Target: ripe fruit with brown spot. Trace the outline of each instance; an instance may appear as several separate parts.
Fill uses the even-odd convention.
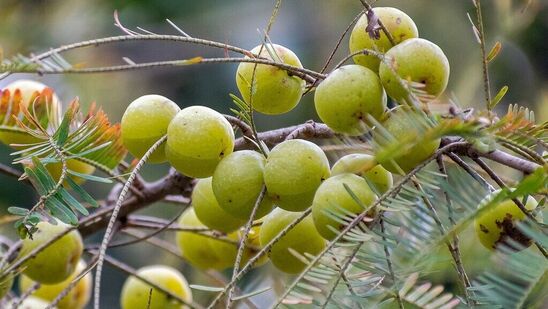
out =
[[[501,245],[509,246],[515,248],[509,241],[517,242],[524,247],[529,247],[532,243],[531,239],[521,232],[516,223],[526,220],[526,216],[521,210],[510,198],[498,203],[490,209],[478,216],[474,221],[475,232],[482,245],[492,251]],[[524,204],[526,210],[531,211],[537,207],[538,203],[533,197],[529,196]],[[479,207],[483,207],[497,195],[501,191],[496,191],[492,193],[481,202]],[[518,198],[518,200],[523,200],[523,198]]]

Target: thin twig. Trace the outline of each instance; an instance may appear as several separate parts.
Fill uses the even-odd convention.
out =
[[[213,308],[220,302],[223,297],[236,283],[240,279],[245,275],[258,260],[268,252],[269,252],[273,245],[278,241],[285,235],[294,227],[299,223],[311,213],[311,208],[309,208],[301,213],[302,214],[283,229],[267,244],[254,256],[248,260],[248,261],[231,281],[225,285],[223,291],[219,292],[217,295],[209,305],[208,307],[209,309]]]
[[[137,174],[153,152],[162,144],[167,140],[167,136],[165,135],[155,143],[147,151],[139,161],[130,175],[120,194],[119,198],[113,210],[99,250],[99,254],[95,279],[94,296],[94,308],[99,309],[100,299],[100,291],[101,277],[104,259],[110,238],[120,209],[125,199],[125,197]]]
[[[387,265],[390,276],[394,286],[396,283],[396,277],[393,268],[390,253],[387,244],[387,240],[385,236],[384,235],[385,230],[384,227],[384,222],[381,215],[379,222],[380,227],[382,235],[383,244],[383,248],[385,255]],[[400,309],[404,309],[403,301],[402,300],[399,294],[400,293],[395,293],[395,296],[398,303]]]
[[[378,19],[378,23],[380,27],[387,37],[387,38],[393,47],[394,46],[396,45],[395,41],[393,37],[386,27],[384,25],[380,19]],[[360,0],[360,1],[367,11],[369,11],[373,9],[365,0]]]
[[[492,110],[491,109],[491,102],[490,83],[488,69],[488,62],[486,57],[485,38],[482,13],[481,6],[481,0],[473,0],[476,8],[476,13],[478,21],[478,32],[480,42],[480,46],[482,59],[483,77],[484,87],[486,106],[488,111]]]
[[[334,262],[339,268],[339,274],[336,279],[325,300],[321,307],[322,308],[326,308],[334,293],[341,279],[344,279],[348,289],[355,297],[356,295],[350,283],[347,279],[345,273],[349,266],[351,265],[354,258],[357,254],[364,242],[360,242],[352,251],[350,255],[347,259],[343,265],[338,265],[337,261]]]
[[[266,188],[263,184],[263,187],[259,195],[256,200],[248,221],[245,226],[243,234],[240,238],[237,254],[234,265],[233,270],[232,276],[232,280],[234,280],[239,271],[240,267],[241,260],[245,250],[246,246],[246,242],[254,219],[257,211],[261,204],[266,193]],[[229,288],[226,306],[227,309],[231,308],[232,298],[235,284],[233,287]]]
[[[478,182],[485,188],[491,192],[494,191],[494,187],[490,184],[480,175],[469,165],[463,160],[460,157],[453,153],[449,152],[449,153],[445,154],[454,162],[462,168],[473,178]]]
[[[198,304],[194,303],[190,303],[185,300],[179,296],[175,294],[169,290],[139,275],[136,270],[124,263],[108,255],[104,255],[104,261],[110,265],[134,277],[150,286],[155,290],[159,292],[163,293],[177,301],[182,304],[196,309],[202,309],[203,307]],[[90,251],[91,254],[97,254],[97,251]]]

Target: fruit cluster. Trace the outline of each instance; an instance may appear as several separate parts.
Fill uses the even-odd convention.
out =
[[[393,174],[405,174],[433,155],[440,144],[440,139],[411,141],[401,156],[384,160],[377,154],[352,153],[342,157],[332,165],[320,146],[303,139],[288,139],[269,149],[235,151],[235,132],[225,116],[206,106],[192,106],[181,109],[176,103],[160,95],[144,95],[130,103],[121,120],[122,141],[129,152],[136,158],[147,156],[150,163],[168,163],[181,174],[198,179],[193,189],[190,206],[179,219],[176,241],[184,258],[197,268],[222,270],[232,267],[236,262],[239,242],[245,237],[241,266],[245,264],[263,248],[269,246],[268,255],[257,259],[253,266],[257,267],[270,260],[275,267],[286,273],[300,273],[307,265],[302,257],[317,255],[347,226],[350,218],[365,213],[369,218],[376,215],[375,201],[393,186]],[[409,96],[418,92],[425,101],[436,99],[446,88],[449,76],[449,63],[442,50],[432,42],[418,37],[417,27],[409,16],[397,9],[378,7],[360,17],[351,34],[349,45],[355,64],[340,66],[327,75],[315,88],[314,102],[318,117],[335,133],[351,136],[370,134],[405,141],[417,136],[430,116],[408,103]],[[307,89],[306,81],[280,66],[242,62],[237,69],[236,84],[244,101],[255,111],[270,115],[287,113],[297,105]],[[50,302],[87,267],[81,256],[84,247],[78,231],[71,231],[25,262],[20,287],[23,292],[37,282],[42,285],[32,295]],[[491,249],[511,238],[527,245],[527,239],[516,239],[514,225],[525,216],[513,202],[505,201],[476,220],[476,229],[482,244]],[[129,277],[122,288],[121,308],[183,308],[181,303],[156,289],[140,279]],[[179,271],[166,266],[156,265],[138,269],[138,275],[188,302],[192,302],[192,294],[184,277]],[[254,48],[248,56],[302,69],[301,61],[290,49],[276,44],[263,44]],[[19,257],[24,257],[69,227],[61,223],[40,222],[32,239],[24,239]],[[91,275],[86,275],[58,304],[58,308],[84,308],[90,297]],[[46,85],[28,81],[19,81],[5,88],[21,97],[24,109]],[[0,141],[7,144],[34,142],[29,134],[0,131]],[[81,173],[93,173],[94,168],[71,158],[69,168]],[[4,294],[12,287],[12,275],[0,279],[0,294]],[[50,173],[58,178],[60,174],[60,164],[49,164]],[[401,104],[397,107],[387,111],[387,96]],[[60,115],[59,100],[54,96],[51,109]],[[254,221],[251,230],[245,236],[243,227],[249,219]],[[530,198],[526,202],[526,209],[533,209],[537,202]],[[295,224],[309,207],[312,212]],[[382,29],[375,25],[376,19],[382,22]],[[282,237],[281,231],[294,224]],[[165,143],[157,142],[166,135]],[[40,301],[29,298],[27,302]]]

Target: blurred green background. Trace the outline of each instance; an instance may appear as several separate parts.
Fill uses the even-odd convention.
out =
[[[113,13],[116,9],[124,25],[132,29],[138,26],[156,33],[178,34],[164,19],[168,18],[193,37],[204,38],[251,49],[263,39],[260,33],[267,23],[275,1],[154,0],[0,0],[0,43],[4,57],[41,52],[67,43],[123,34],[114,24]],[[138,96],[154,93],[168,97],[182,106],[205,105],[227,113],[232,106],[228,93],[237,93],[234,77],[237,64],[218,64],[89,75],[52,75],[48,76],[14,75],[0,82],[0,88],[14,79],[31,78],[53,87],[66,105],[77,95],[86,108],[94,100],[108,113],[112,122],[118,122],[126,106]],[[504,46],[497,59],[490,65],[493,95],[505,84],[510,89],[497,111],[504,112],[509,103],[517,103],[535,110],[538,120],[548,120],[548,2],[544,0],[483,0],[485,27],[489,49],[497,40]],[[436,43],[444,50],[451,64],[451,75],[447,96],[464,107],[482,107],[484,101],[479,47],[466,14],[474,15],[472,1],[432,0],[380,0],[375,6],[393,6],[401,9],[413,18],[419,29],[420,36]],[[358,0],[319,1],[315,0],[286,0],[283,4],[277,20],[270,34],[272,41],[287,46],[297,54],[305,67],[319,71],[343,30],[362,8]],[[223,51],[176,43],[150,41],[114,44],[77,50],[63,55],[73,62],[88,66],[123,64],[122,57],[128,57],[137,62],[190,58],[196,56],[223,56]],[[214,284],[200,272],[193,272],[175,257],[162,253],[145,243],[111,251],[113,255],[136,267],[157,263],[170,264],[182,270],[193,284]],[[317,119],[313,108],[312,95],[307,95],[295,110],[282,116],[257,117],[259,131],[299,123],[309,119]],[[13,205],[30,205],[35,197],[30,189],[0,174],[0,212]],[[126,275],[109,269],[105,274],[102,303],[107,308],[118,307],[118,294]],[[164,217],[174,216],[178,206],[159,204],[148,208],[143,213]],[[167,169],[167,165],[145,167],[145,179],[158,179]],[[104,198],[109,186],[88,183],[85,187],[99,199]],[[474,273],[484,262],[475,255],[465,258],[466,265]],[[0,144],[0,159],[5,163],[10,162],[9,148]],[[434,280],[450,282],[454,280],[451,271],[435,275]],[[334,64],[348,53],[346,38],[335,57]],[[470,243],[468,252],[486,256],[483,250]],[[15,240],[11,225],[3,228],[3,234]],[[281,275],[275,272],[260,285],[268,285]],[[272,293],[255,298],[258,304],[267,302]],[[202,303],[208,294],[198,292],[195,296]],[[171,240],[173,233],[162,236]]]

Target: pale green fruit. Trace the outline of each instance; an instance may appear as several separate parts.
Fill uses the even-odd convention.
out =
[[[326,79],[320,83],[316,90],[314,98],[316,111],[322,121],[336,132],[355,136],[363,134],[367,131],[367,115],[379,119],[382,115],[386,107],[386,95],[378,77],[373,71],[364,67],[357,65],[347,65],[337,69],[328,75]]]
[[[13,285],[14,277],[12,273],[9,273],[4,276],[0,277],[0,300],[10,291]]]
[[[355,153],[357,154],[350,154],[342,157],[332,166],[331,173],[332,176],[344,173],[352,173],[363,177],[368,180],[368,184],[375,186],[375,191],[379,194],[383,194],[391,188],[393,184],[393,179],[392,174],[382,167],[382,165],[378,164],[373,156],[366,154]]]
[[[23,273],[33,280],[45,284],[51,284],[58,283],[68,278],[75,270],[83,251],[83,244],[82,239],[78,231],[74,230],[65,235],[47,247],[34,257],[25,262]],[[33,235],[33,239],[27,238],[22,241],[22,246],[19,254],[19,258],[25,257],[34,249],[65,231],[69,226],[63,223],[59,222],[55,225],[47,222],[40,222],[37,226],[38,230]]]
[[[16,90],[19,89],[21,96],[21,106],[28,109],[32,98],[35,94],[40,93],[49,86],[42,83],[30,80],[21,79],[23,80],[17,80],[5,86],[1,91],[9,90],[12,99]],[[14,132],[0,131],[0,141],[6,145],[13,144],[28,144],[42,141],[31,135],[23,132]],[[51,108],[52,116],[60,120],[61,114],[61,104],[59,99],[54,92],[52,96]]]
[[[230,266],[220,259],[213,250],[210,244],[210,237],[191,232],[176,232],[176,242],[180,249],[182,256],[194,266],[203,269],[215,269],[219,270],[224,269]],[[207,228],[197,217],[193,208],[190,208],[183,213],[178,222],[181,227],[192,228]]]
[[[88,273],[78,282],[66,296],[61,299],[57,306],[60,309],[81,309],[85,307],[90,300],[92,283],[92,277],[91,273]],[[46,284],[41,284],[38,290],[32,293],[32,295],[51,302],[83,271],[84,271],[87,266],[83,260],[80,260],[75,271],[66,279],[60,283],[48,285]],[[19,287],[22,292],[26,291],[34,285],[35,281],[22,274],[19,283]]]
[[[302,255],[306,253],[314,256],[318,254],[325,248],[326,242],[317,231],[311,216],[309,215],[291,229],[277,242],[272,247],[269,253],[270,259],[276,268],[284,272],[293,274],[298,273],[304,270],[307,265],[287,250],[290,248]],[[265,218],[260,230],[260,241],[262,246],[265,246],[281,232],[286,227],[303,214],[299,212],[289,212],[279,208],[276,208]]]
[[[348,213],[359,214],[366,210],[367,207],[374,203],[377,197],[370,188],[365,180],[361,177],[354,174],[345,173],[339,175],[333,176],[322,183],[315,194],[312,206],[312,215],[316,229],[326,240],[331,240],[338,235],[331,229],[342,230],[347,226],[332,217],[346,216]],[[345,187],[345,184],[359,201],[359,203],[352,197]],[[368,216],[373,216],[376,212],[372,208],[368,213]]]
[[[263,173],[266,160],[264,156],[254,151],[244,150],[232,153],[223,159],[219,164],[214,172],[212,184],[214,193],[221,208],[231,215],[238,218],[246,220],[250,217],[252,210],[261,191],[264,185]],[[265,195],[255,214],[255,219],[259,219],[271,211],[274,205],[272,199],[267,195]]]
[[[317,145],[305,140],[295,139],[282,142],[274,147],[268,156],[264,171],[264,180],[269,194],[272,198],[277,206],[289,211],[300,211],[304,210],[310,206],[316,190],[323,180],[327,179],[330,174],[329,163],[323,151]]]
[[[120,299],[122,309],[181,309],[189,307],[182,304],[178,301],[172,298],[163,292],[154,288],[150,285],[142,281],[136,277],[130,276],[126,280],[122,288]],[[140,276],[180,297],[188,303],[192,303],[192,293],[184,276],[174,268],[162,265],[154,265],[141,268],[136,272]],[[152,288],[152,293],[149,292]]]
[[[243,236],[244,229],[227,234],[226,238],[234,243],[230,243],[219,240],[211,240],[210,244],[214,251],[227,267],[232,267],[235,263],[238,249],[237,244]],[[259,252],[261,248],[259,239],[260,227],[256,226],[251,229],[248,236],[240,264],[242,268],[249,260],[251,258]],[[269,258],[264,254],[252,267],[258,267],[266,263]]]
[[[18,309],[43,309],[47,308],[49,304],[45,301],[39,298],[31,296],[29,296],[22,301],[17,308]],[[17,300],[13,299],[15,300],[9,302],[7,306],[7,308],[12,308],[13,303]],[[52,307],[52,309],[56,309],[59,307]]]
[[[246,221],[235,217],[228,213],[220,207],[214,194],[212,188],[212,177],[200,179],[195,186],[191,195],[192,205],[199,220],[208,227],[225,233],[228,233],[233,231],[244,225]]]
[[[170,122],[180,110],[177,104],[165,97],[158,95],[146,95],[138,98],[132,102],[126,109],[121,121],[121,133],[123,144],[134,157],[140,158],[163,136],[167,133],[167,129]],[[166,161],[165,150],[165,143],[150,155],[148,162],[153,163],[161,163]]]
[[[248,63],[242,62],[238,67],[236,75],[236,80],[237,86],[242,96],[246,102],[251,104],[256,111],[266,114],[272,115],[285,113],[293,109],[298,103],[304,91],[305,81],[278,67],[262,64],[257,65],[253,63]],[[265,44],[259,56],[261,57],[297,67],[302,69],[302,64],[296,55],[289,49],[280,45],[274,44]],[[250,91],[252,80],[254,69],[255,71],[254,88],[252,99],[250,99]],[[261,44],[250,51],[254,54],[258,54],[261,49]]]
[[[418,112],[412,111],[402,106],[391,111],[388,118],[383,124],[384,127],[392,137],[399,141],[407,140],[414,145],[408,149],[403,150],[402,154],[394,158],[395,163],[400,167],[398,168],[390,161],[384,162],[380,162],[385,169],[393,173],[401,174],[400,168],[406,173],[410,171],[425,160],[433,155],[438,148],[441,142],[440,138],[426,141],[419,141],[415,140],[424,133],[425,128],[421,128],[419,121],[424,121],[423,117],[427,117]]]
[[[500,245],[504,245],[513,247],[509,240],[516,242],[525,247],[529,247],[532,243],[531,239],[522,233],[517,226],[517,223],[526,219],[526,215],[519,208],[510,198],[499,203],[489,210],[480,215],[474,221],[475,232],[482,245],[491,250],[495,250]],[[524,206],[529,211],[534,210],[538,204],[536,200],[529,195]],[[479,207],[483,207],[497,195],[500,191],[495,191],[488,196],[481,202]],[[523,197],[517,199],[523,202]]]
[[[168,136],[166,148],[166,156],[171,165],[178,171],[187,176],[197,178],[205,178],[212,175],[218,163],[226,156],[233,152],[235,138],[234,133],[230,124],[222,115],[214,110],[204,106],[193,106],[182,109],[174,118],[169,125],[167,133]]]
[[[418,37],[418,30],[412,19],[406,14],[398,9],[390,7],[377,7],[372,10],[393,37],[395,44],[399,44],[405,40]],[[359,19],[352,30],[349,42],[349,48],[351,53],[366,49],[375,50],[383,54],[393,46],[383,31],[379,30],[380,35],[378,39],[372,37],[365,31],[369,23],[368,17],[364,14]],[[366,67],[378,73],[379,67],[380,59],[373,55],[360,54],[353,57],[355,63]]]
[[[388,95],[398,102],[406,98],[408,94],[407,90],[400,84],[399,78],[403,79],[403,82],[409,81],[424,84],[420,89],[424,91],[433,99],[437,98],[445,90],[448,83],[450,68],[448,60],[442,50],[435,44],[427,40],[419,38],[413,38],[405,41],[389,50],[385,56],[387,63],[381,63],[379,71],[379,75],[382,83]],[[397,73],[395,75],[392,69]]]

